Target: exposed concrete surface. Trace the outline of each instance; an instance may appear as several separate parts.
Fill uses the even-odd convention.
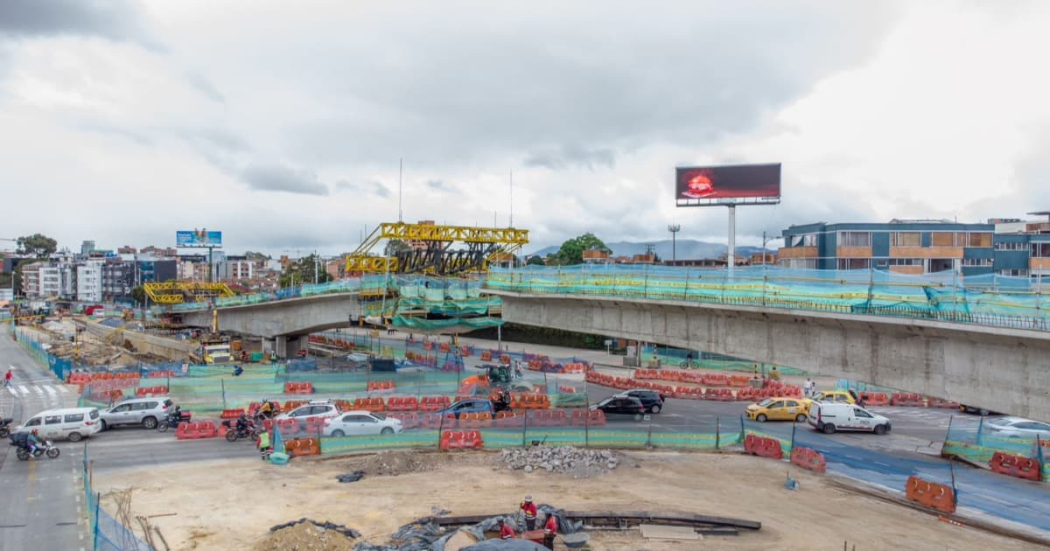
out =
[[[98,337],[103,338],[116,331],[122,331],[121,337],[131,343],[139,353],[147,353],[177,361],[184,361],[189,353],[195,352],[199,345],[196,341],[181,340],[160,336],[113,328],[99,324],[91,320],[81,319],[77,321],[83,324],[88,332]]]
[[[221,330],[268,338],[280,336],[299,336],[331,329],[348,327],[350,318],[356,319],[363,314],[358,294],[341,293],[298,298],[272,302],[222,308],[218,309],[218,322]],[[211,310],[182,313],[183,322],[189,326],[210,327],[212,320]],[[281,349],[282,345],[279,341],[276,346],[279,355],[286,356]],[[297,345],[292,342],[292,356],[298,350]]]
[[[532,295],[489,290],[503,299],[503,319],[510,322],[612,336],[718,353],[757,361],[801,368],[829,376],[847,378],[985,407],[997,411],[1045,420],[1050,419],[1050,334],[1042,332],[877,316],[850,315],[769,308],[737,307],[687,302],[592,297],[577,295]]]

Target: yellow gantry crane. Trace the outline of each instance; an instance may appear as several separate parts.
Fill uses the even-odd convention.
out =
[[[380,224],[355,251],[346,257],[346,273],[419,273],[431,275],[449,275],[467,272],[487,270],[489,263],[506,261],[528,241],[528,230],[512,228],[492,228],[439,225],[431,223],[408,224],[400,222]],[[406,249],[392,252],[392,256],[381,256],[369,252],[382,240],[398,240],[407,245]]]
[[[143,285],[144,290],[150,300],[157,304],[170,305],[188,302],[202,302],[212,298],[231,297],[236,294],[224,283],[213,283],[189,281],[180,281],[173,280],[162,282],[151,282]]]

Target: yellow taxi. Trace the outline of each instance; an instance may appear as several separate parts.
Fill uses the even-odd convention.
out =
[[[855,404],[855,401],[853,397],[848,391],[838,390],[828,391],[819,392],[813,397],[813,401],[829,402],[834,403],[842,403]]]
[[[748,406],[746,412],[749,419],[761,422],[769,420],[778,420],[806,422],[810,400],[791,397],[772,397]]]

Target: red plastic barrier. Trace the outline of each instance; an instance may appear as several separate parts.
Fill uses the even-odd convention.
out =
[[[284,419],[277,421],[277,425],[281,433],[285,436],[297,434],[300,432],[298,419]]]
[[[418,408],[421,411],[438,411],[447,408],[451,403],[449,396],[426,396],[421,399]]]
[[[176,430],[176,438],[181,440],[188,439],[195,439],[214,438],[219,434],[215,422],[209,421],[195,423],[189,422],[181,423]]]
[[[822,473],[826,473],[826,460],[822,454],[812,449],[797,446],[792,449],[790,460],[791,462],[801,467],[815,472]]]
[[[440,441],[440,449],[446,451],[457,449],[483,449],[483,440],[481,434],[476,431],[443,431]]]
[[[948,513],[954,513],[956,509],[956,497],[951,487],[927,481],[911,475],[906,484],[906,498],[910,501],[917,503]]]
[[[889,405],[889,398],[885,393],[867,392],[861,392],[860,397],[865,404],[869,406],[882,406]]]
[[[415,411],[420,408],[416,397],[411,396],[409,397],[392,397],[387,399],[387,409],[390,411]]]
[[[306,382],[298,383],[294,382],[285,383],[284,394],[312,394],[314,391],[312,383]]]
[[[760,437],[749,433],[745,438],[744,444],[745,452],[749,454],[776,459],[783,459],[783,454],[782,449],[778,440],[772,438]]]
[[[1014,477],[1036,481],[1041,481],[1042,477],[1040,466],[1037,460],[1015,455],[1007,454],[1000,452],[996,452],[988,463],[992,471]]]
[[[239,418],[243,413],[244,415],[244,410],[238,409],[225,409],[221,414],[220,418],[225,420],[228,419],[235,419]]]
[[[891,399],[891,405],[895,406],[912,407],[922,407],[926,406],[924,398],[921,394],[913,393],[894,393]]]
[[[931,397],[928,400],[928,407],[935,408],[954,409],[958,409],[960,406],[959,402],[949,401],[937,398]]]

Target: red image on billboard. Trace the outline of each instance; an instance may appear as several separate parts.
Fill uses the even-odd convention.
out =
[[[757,164],[753,165],[719,166],[707,167],[682,167],[676,169],[676,202],[681,206],[698,206],[714,204],[762,204],[779,203],[781,164]]]

